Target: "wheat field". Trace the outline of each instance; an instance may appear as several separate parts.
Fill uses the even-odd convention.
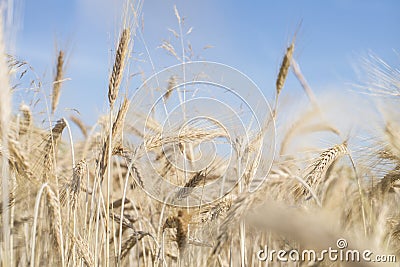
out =
[[[359,93],[365,93],[377,101],[369,109],[377,109],[380,122],[372,126],[364,142],[357,139],[357,131],[345,132],[329,118],[335,116],[315,94],[307,82],[294,55],[297,42],[295,34],[283,56],[276,80],[270,82],[276,93],[271,110],[265,109],[269,121],[255,132],[245,132],[249,141],[243,143],[240,135],[235,139],[227,138],[227,131],[220,131],[219,124],[193,123],[179,131],[163,132],[164,122],[128,93],[123,82],[128,73],[126,67],[132,59],[131,55],[140,18],[135,10],[127,13],[116,40],[108,87],[102,92],[108,96],[108,112],[99,117],[95,125],[88,125],[77,116],[56,117],[56,111],[62,94],[63,84],[67,78],[65,64],[68,51],[58,49],[54,64],[55,72],[51,83],[43,83],[28,62],[5,53],[4,37],[0,43],[0,95],[1,237],[1,266],[376,266],[397,266],[400,259],[400,123],[396,115],[400,86],[400,72],[376,56],[368,57],[363,64],[367,80],[358,86]],[[199,146],[214,140],[217,145],[229,145],[236,153],[229,173],[225,168],[226,160],[218,157],[206,168],[194,171],[176,165],[171,158],[182,155],[190,162],[200,155]],[[314,250],[318,253],[329,248],[344,251],[371,251],[370,258],[377,261],[333,259],[329,258],[293,260],[294,251]],[[281,99],[288,74],[296,78],[304,90],[308,103],[288,120],[285,109],[291,106],[290,100]],[[170,74],[161,87],[145,91],[144,99],[161,90],[160,106],[179,103],[177,88],[178,78]],[[224,176],[236,176],[229,192],[210,202],[201,189]],[[26,78],[37,102],[12,103],[12,95]],[[169,199],[156,199],[163,192],[154,181],[155,174],[179,187]],[[309,142],[313,136],[328,136],[337,142],[324,146]],[[251,184],[260,171],[267,173],[257,190],[250,190]],[[264,158],[261,149],[273,139],[273,158]],[[277,252],[266,260],[269,250],[286,250],[286,261],[277,259]],[[171,44],[164,42],[160,47],[180,59]],[[230,114],[222,114],[219,123],[233,125]],[[184,118],[176,121],[180,130],[188,121]],[[381,106],[380,99],[388,99],[394,104]],[[82,139],[73,135],[72,127],[79,129]],[[174,13],[180,25],[182,19],[176,7]],[[189,199],[195,200],[196,205],[183,205]],[[378,263],[377,255],[383,255],[385,263]],[[339,101],[331,99],[332,105],[340,105]]]

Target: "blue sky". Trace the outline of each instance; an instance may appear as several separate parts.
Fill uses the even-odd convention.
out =
[[[395,52],[400,52],[400,37],[398,27],[400,23],[400,1],[354,0],[316,1],[309,0],[297,1],[250,1],[204,0],[200,1],[178,0],[171,1],[157,0],[145,0],[143,10],[145,24],[143,36],[153,60],[157,71],[178,62],[164,51],[157,48],[164,39],[169,40],[180,50],[179,43],[167,29],[179,30],[173,9],[174,3],[185,18],[185,29],[192,27],[194,32],[184,39],[191,42],[197,58],[219,62],[233,66],[243,72],[255,81],[269,99],[273,96],[275,81],[281,60],[300,20],[302,25],[297,37],[295,57],[308,81],[317,93],[326,90],[344,90],[352,83],[360,82],[354,67],[371,51],[390,63],[397,63],[399,59]],[[47,90],[50,90],[56,56],[56,47],[66,48],[68,55],[68,62],[66,76],[71,79],[64,84],[57,116],[67,116],[71,113],[68,109],[73,108],[80,111],[82,119],[89,124],[93,124],[97,117],[106,111],[108,78],[112,62],[112,54],[121,24],[121,7],[124,1],[116,0],[95,0],[49,1],[24,1],[22,11],[22,26],[18,34],[16,45],[16,53],[18,57],[30,63],[43,81]],[[145,70],[147,76],[152,75],[148,58],[143,54],[144,48],[142,40],[136,37],[133,51],[132,58],[141,58],[140,62],[131,61],[131,74],[141,68]],[[300,86],[291,74],[284,89],[286,94],[301,92]],[[132,80],[129,90],[133,90],[141,83],[139,78]],[[202,49],[207,45],[213,45],[212,49]],[[15,98],[25,97],[21,91]]]

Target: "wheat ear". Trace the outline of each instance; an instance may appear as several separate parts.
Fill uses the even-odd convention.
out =
[[[55,111],[59,102],[60,93],[60,89],[62,84],[62,82],[64,75],[64,59],[65,61],[64,55],[64,51],[60,50],[58,53],[57,59],[56,70],[56,74],[53,83],[52,103],[52,113],[53,115]]]
[[[119,88],[122,78],[125,65],[126,57],[127,57],[130,38],[130,28],[125,28],[122,32],[119,41],[112,72],[110,78],[109,83],[108,98],[111,107],[113,105],[118,95]]]
[[[21,136],[27,134],[32,123],[32,114],[30,109],[29,106],[23,104],[20,106],[20,110],[22,113],[22,118],[19,123],[19,135]]]
[[[304,180],[309,186],[317,191],[321,182],[325,179],[325,175],[332,164],[342,156],[348,153],[346,143],[341,143],[343,144],[336,145],[322,152],[318,158],[310,165],[306,169],[306,173],[304,177]],[[306,199],[309,199],[311,197],[305,188],[303,188],[302,193],[307,195]]]
[[[176,229],[177,233],[176,236],[176,240],[180,253],[182,256],[186,248],[188,240],[188,229],[187,216],[182,212],[184,211],[179,211],[177,216],[172,216],[168,218],[167,218],[163,226],[163,231],[168,228],[172,228]]]

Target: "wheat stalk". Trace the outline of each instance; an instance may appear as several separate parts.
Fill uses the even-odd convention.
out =
[[[0,16],[0,100],[0,133],[1,143],[5,152],[8,153],[8,138],[10,122],[10,117],[12,109],[12,103],[10,83],[9,70],[8,66],[7,66],[6,51],[3,29],[3,16]],[[9,202],[8,196],[12,185],[8,165],[8,159],[3,156],[1,160],[1,197],[3,214],[2,215],[2,234],[0,240],[1,245],[0,252],[2,256],[1,263],[5,266],[9,264],[11,259],[8,252],[12,249],[11,238],[11,232],[10,223],[12,218],[10,212],[6,209]]]

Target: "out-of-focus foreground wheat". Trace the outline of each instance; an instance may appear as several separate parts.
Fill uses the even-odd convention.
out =
[[[58,51],[55,66],[56,71],[51,86],[45,85],[38,79],[32,77],[31,86],[38,92],[46,92],[51,89],[51,98],[40,93],[35,97],[47,99],[38,103],[21,104],[19,110],[12,110],[11,95],[20,80],[26,76],[37,77],[27,63],[6,54],[0,43],[0,115],[1,217],[1,266],[241,266],[265,266],[257,258],[257,252],[266,246],[277,249],[325,249],[336,246],[336,239],[345,237],[351,249],[369,249],[377,254],[396,255],[400,261],[400,214],[399,210],[400,158],[400,123],[396,117],[382,116],[381,131],[374,130],[368,144],[359,143],[354,145],[368,148],[355,151],[350,150],[352,137],[340,132],[327,118],[324,109],[313,94],[293,57],[294,41],[288,48],[276,81],[276,102],[274,116],[278,123],[285,111],[279,104],[278,98],[284,88],[285,79],[292,69],[304,88],[310,103],[297,119],[287,122],[289,127],[277,131],[277,153],[271,170],[265,182],[259,190],[253,193],[236,188],[224,198],[211,204],[189,209],[168,206],[147,196],[141,188],[149,173],[140,163],[140,148],[125,147],[123,141],[124,121],[129,108],[134,109],[120,89],[133,44],[135,28],[127,24],[120,31],[108,87],[109,113],[100,117],[96,125],[89,127],[77,117],[59,118],[54,117],[65,77],[65,51]],[[377,59],[367,69],[372,82],[365,84],[372,93],[379,93],[398,101],[400,86],[400,72]],[[153,136],[143,136],[140,129],[130,129],[143,141],[144,147],[156,155],[154,161],[167,181],[178,172],[167,161],[166,152],[159,147],[163,140],[160,134],[161,122],[152,121]],[[339,142],[329,146],[314,148],[310,153],[298,153],[291,148],[295,142],[315,133],[335,136]],[[204,178],[219,174],[211,172],[206,174],[198,173],[181,185],[189,188],[202,187]],[[203,133],[208,130],[199,128],[187,134],[194,145],[209,137]],[[46,113],[46,128],[36,117],[34,111],[41,102]],[[70,124],[78,126],[84,137],[79,141],[70,134]],[[366,263],[333,263],[326,260],[318,266],[366,265]],[[269,264],[280,266],[312,266],[317,263],[307,262]],[[248,181],[254,173],[251,166],[245,173],[244,181]],[[170,52],[176,51],[165,42],[162,46]],[[146,116],[138,116],[135,120],[143,120]],[[186,196],[192,192],[187,190],[181,194]],[[168,93],[170,88],[161,88]],[[395,114],[391,111],[384,114]]]

